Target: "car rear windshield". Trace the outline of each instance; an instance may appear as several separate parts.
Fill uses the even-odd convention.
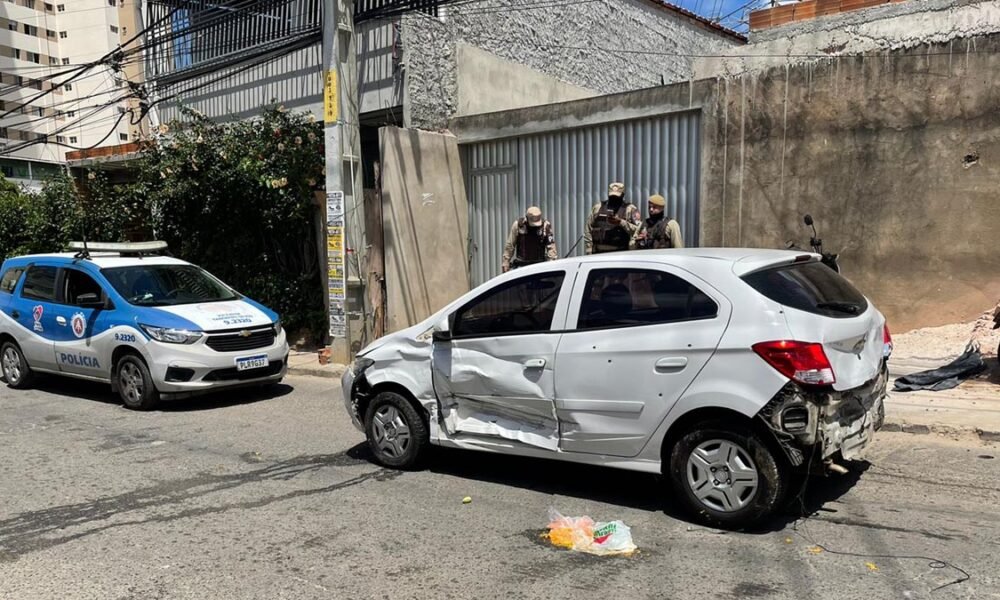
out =
[[[860,315],[868,309],[868,303],[864,296],[846,279],[820,262],[811,262],[783,266],[756,272],[742,278],[754,289],[768,298],[787,307],[834,318],[848,318]]]
[[[131,304],[141,306],[166,306],[232,300],[239,298],[234,292],[202,269],[193,265],[141,265],[137,266],[109,268],[101,271],[115,289],[120,294]]]

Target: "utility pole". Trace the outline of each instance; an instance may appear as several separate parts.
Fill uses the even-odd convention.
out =
[[[349,225],[356,222],[361,197],[358,115],[357,72],[353,17],[353,0],[323,0],[323,47],[325,168],[326,192],[326,280],[330,354],[331,362],[349,364],[353,353],[348,292],[351,246],[358,247],[363,236],[360,230]]]

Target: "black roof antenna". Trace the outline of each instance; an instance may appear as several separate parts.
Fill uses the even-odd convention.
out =
[[[78,252],[73,258],[80,259],[90,259],[90,254],[89,250],[87,246],[87,241],[86,228],[81,222],[81,230],[83,246],[83,249]]]

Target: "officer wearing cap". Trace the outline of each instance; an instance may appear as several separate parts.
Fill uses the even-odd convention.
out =
[[[616,182],[609,185],[608,199],[593,207],[585,225],[584,232],[585,254],[591,254],[624,250],[629,249],[631,240],[639,228],[641,216],[637,207],[624,199],[625,184]]]
[[[558,256],[551,223],[543,218],[542,211],[537,207],[533,206],[528,208],[524,216],[514,221],[511,227],[505,244],[502,262],[502,271],[506,273],[512,269],[545,261],[557,260]]]
[[[649,216],[641,225],[631,240],[630,248],[637,249],[684,248],[679,223],[675,220],[665,216],[665,199],[659,195],[653,195],[648,199],[649,209]]]

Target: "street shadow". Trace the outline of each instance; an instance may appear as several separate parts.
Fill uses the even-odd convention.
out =
[[[699,525],[687,508],[672,494],[670,485],[661,475],[541,459],[432,447],[425,466],[430,472],[472,480],[506,485],[553,495],[559,495],[653,512],[661,512],[671,518]],[[865,461],[848,462],[849,473],[843,475],[795,477],[784,507],[773,518],[741,532],[753,535],[769,534],[788,528],[801,517],[821,513],[836,513],[837,509],[827,506],[843,497],[858,483],[871,464]],[[353,448],[359,458],[364,457],[374,462],[374,458],[366,446]]]
[[[271,506],[305,497],[326,495],[369,482],[386,482],[403,474],[383,468],[345,471],[340,469],[367,465],[370,456],[357,446],[347,451],[333,454],[304,455],[277,461],[246,461],[253,466],[229,472],[201,472],[155,483],[81,502],[58,505],[24,512],[0,519],[0,564],[14,561],[24,555],[45,550],[108,531],[151,524],[164,524],[225,513]],[[269,482],[286,482],[292,480],[303,480],[295,486],[254,486]],[[239,490],[252,487],[253,493]]]
[[[280,398],[291,394],[294,390],[293,386],[283,383],[264,386],[251,387],[220,391],[178,400],[163,400],[156,409],[163,412],[181,412],[210,410],[242,405]],[[121,406],[122,402],[116,393],[112,391],[109,384],[56,376],[45,376],[38,377],[32,388],[42,392],[116,406]]]

